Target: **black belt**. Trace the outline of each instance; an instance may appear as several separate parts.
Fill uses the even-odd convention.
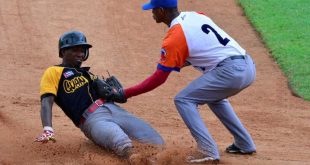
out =
[[[245,59],[245,55],[237,55],[235,56],[231,56],[227,58],[226,59],[232,59],[230,60],[241,59]],[[216,67],[222,66],[221,65],[222,63],[225,59],[223,61],[219,62]]]
[[[245,56],[243,55],[239,55],[237,56],[231,56],[227,58],[230,58],[231,60],[240,59],[245,59]]]

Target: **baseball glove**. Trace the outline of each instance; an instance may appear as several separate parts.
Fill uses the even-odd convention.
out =
[[[110,96],[111,94],[112,88],[105,80],[100,78],[95,78],[97,79],[94,79],[92,84],[93,88],[98,96],[101,98],[105,99],[106,100],[112,96]]]
[[[113,93],[110,99],[113,101],[120,103],[126,103],[127,101],[123,88],[123,87],[119,81],[115,76],[110,76],[110,77],[106,79],[106,82],[112,87],[113,91],[112,93]]]
[[[105,99],[106,101],[110,101],[114,102],[123,103],[127,102],[127,100],[125,96],[123,88],[121,84],[116,77],[112,76],[106,79],[106,80],[98,78],[93,81],[93,87],[99,97]]]

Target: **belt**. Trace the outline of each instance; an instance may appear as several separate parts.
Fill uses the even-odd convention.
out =
[[[230,58],[231,60],[240,59],[245,59],[245,56],[243,55],[239,55],[237,56],[231,56],[227,58]]]
[[[238,59],[245,59],[245,55],[235,55],[237,56],[232,56],[228,57],[222,61],[218,63],[216,67],[223,66],[221,65],[224,60],[229,59],[233,60]]]
[[[105,102],[106,101],[102,99],[98,99],[93,103],[89,106],[89,108],[83,113],[87,112],[92,113],[98,109],[98,107],[102,106]],[[82,115],[81,119],[80,120],[80,124],[83,124],[85,121],[86,120],[84,116]]]

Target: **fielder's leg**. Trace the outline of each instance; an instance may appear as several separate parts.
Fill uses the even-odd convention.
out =
[[[207,101],[210,108],[225,126],[230,132],[234,137],[235,141],[234,144],[239,148],[246,152],[252,152],[256,150],[254,143],[250,135],[241,122],[239,118],[238,118],[229,102],[226,98],[234,95],[238,93],[248,86],[254,81],[256,72],[255,70],[255,66],[250,56],[246,55],[244,59],[237,59],[233,60],[229,58],[220,63],[218,67],[210,72],[214,74],[213,77],[214,84],[221,84],[217,86],[216,95],[219,101]]]
[[[235,141],[234,144],[239,148],[246,152],[252,152],[256,150],[255,145],[250,135],[243,125],[238,117],[227,99],[223,99],[234,95],[238,93],[248,86],[254,81],[256,74],[255,65],[252,59],[249,55],[245,55],[245,59],[236,59],[238,60],[227,59],[220,63],[220,66],[214,69],[213,73],[217,76],[216,83],[223,83],[223,88],[217,91],[219,98],[218,96],[219,101],[208,102],[209,107],[214,113],[221,121],[234,137]]]
[[[239,123],[233,125],[234,130],[243,130],[239,134],[232,131],[234,137],[240,136],[240,134],[248,134],[241,124],[238,118],[232,114],[228,114],[231,116],[226,116],[217,114],[221,112],[232,113],[233,111],[230,106],[214,106],[214,104],[228,97],[236,94],[251,84],[255,77],[255,68],[252,60],[248,55],[245,59],[238,59],[234,60],[229,58],[220,63],[220,65],[214,69],[204,74],[192,82],[175,97],[175,104],[186,125],[187,125],[198,144],[198,148],[208,152],[209,156],[218,157],[218,151],[215,143],[201,119],[199,114],[197,111],[197,105],[201,104],[210,103],[212,110],[218,112],[216,114],[223,123],[233,120],[233,123]],[[248,138],[242,138],[248,140],[247,144],[252,144],[252,140],[248,135]],[[247,147],[248,149],[254,147],[252,145]],[[226,119],[227,117],[231,117],[230,119]]]
[[[196,141],[198,146],[198,149],[205,153],[209,156],[215,159],[220,159],[220,156],[215,142],[209,132],[200,116],[200,115],[197,109],[197,103],[194,103],[189,100],[183,99],[178,94],[175,99],[175,104],[177,109],[183,120],[189,129],[192,135]]]
[[[248,152],[252,152],[256,150],[255,145],[250,135],[237,116],[227,99],[223,99],[225,100],[217,101],[219,102],[207,103],[210,108],[234,137],[235,141],[234,144],[244,151],[250,153]]]

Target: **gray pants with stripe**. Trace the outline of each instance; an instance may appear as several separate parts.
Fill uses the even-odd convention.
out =
[[[84,123],[80,125],[80,128],[85,135],[96,144],[107,149],[114,151],[117,155],[122,156],[125,154],[124,149],[128,147],[132,147],[132,141],[130,138],[142,143],[155,144],[161,145],[165,143],[164,142],[160,134],[147,123],[144,121],[136,117],[127,111],[115,104],[109,103],[105,103],[104,105],[98,108],[95,112],[85,115],[87,117]]]
[[[189,84],[187,87],[177,94],[174,101],[177,109],[198,145],[198,149],[212,157],[219,159],[220,157],[218,149],[216,144],[205,125],[199,114],[197,107],[198,105],[207,104],[212,111],[225,126],[234,137],[234,144],[246,152],[255,151],[256,149],[255,145],[250,135],[240,121],[229,102],[227,98],[236,94],[248,86],[254,81],[256,74],[255,65],[250,56],[246,54],[245,59],[234,59],[228,58],[222,61],[217,67],[201,76]]]

